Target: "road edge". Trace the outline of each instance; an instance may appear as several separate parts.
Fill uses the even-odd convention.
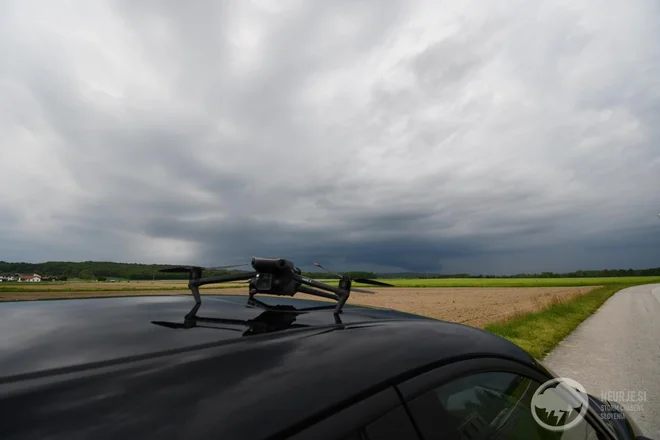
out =
[[[598,310],[608,300],[615,294],[621,290],[638,285],[634,283],[623,283],[603,286],[564,302],[553,303],[548,307],[539,311],[511,317],[505,320],[489,324],[484,327],[485,330],[505,338],[519,346],[537,359],[543,359],[581,324]]]

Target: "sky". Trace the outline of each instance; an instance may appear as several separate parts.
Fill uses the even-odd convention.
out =
[[[0,260],[34,262],[70,260],[216,265],[246,262],[253,256],[286,257],[305,270],[316,261],[335,270],[410,271],[496,274],[610,268],[660,267],[660,3],[650,0],[382,1],[124,1],[2,0],[0,12]]]

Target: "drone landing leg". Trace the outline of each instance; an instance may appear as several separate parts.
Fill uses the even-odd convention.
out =
[[[349,293],[344,294],[346,295],[341,295],[339,296],[339,300],[335,308],[335,309],[334,313],[337,314],[341,313],[343,307],[347,301],[350,295]]]
[[[192,293],[195,300],[196,304],[201,304],[201,299],[200,295],[199,288],[198,286],[192,285],[189,284],[189,287]]]
[[[187,315],[185,315],[184,320],[184,325],[188,325],[190,320],[193,324],[194,326],[194,321],[197,317],[196,318],[196,314],[199,309],[201,305],[201,303],[197,302],[193,307]]]

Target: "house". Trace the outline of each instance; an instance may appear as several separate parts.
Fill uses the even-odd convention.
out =
[[[20,275],[18,281],[21,282],[41,282],[41,276],[37,274],[32,274],[34,275]]]
[[[4,273],[0,273],[0,281],[17,281],[19,276],[18,274]]]

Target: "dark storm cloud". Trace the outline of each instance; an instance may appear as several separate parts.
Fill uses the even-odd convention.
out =
[[[258,255],[284,255],[304,266],[318,260],[338,270],[443,270],[447,272],[515,272],[603,267],[657,266],[660,256],[659,235],[660,117],[658,5],[652,2],[600,2],[584,0],[567,7],[553,3],[513,1],[506,4],[459,2],[390,2],[374,7],[358,2],[107,2],[91,2],[68,8],[51,2],[4,2],[0,8],[0,50],[9,55],[0,62],[0,121],[3,167],[0,176],[0,260],[89,259],[206,264],[234,263]]]
[[[275,256],[282,253],[298,261],[301,266],[311,266],[314,261],[328,262],[343,269],[350,265],[370,264],[386,267],[422,270],[437,270],[443,258],[469,255],[480,249],[476,243],[443,239],[430,239],[412,234],[398,234],[387,226],[387,221],[377,224],[379,232],[392,231],[384,237],[356,237],[352,235],[355,231],[362,232],[374,226],[356,223],[357,228],[354,232],[345,227],[331,228],[325,230],[288,226],[276,221],[233,218],[229,220],[215,219],[204,222],[193,222],[187,223],[163,221],[154,223],[147,231],[150,235],[169,237],[173,235],[195,242],[203,242],[202,253],[206,262],[218,261],[230,255],[244,257],[230,262],[249,261],[250,257],[260,255]],[[397,224],[407,219],[394,219]]]

